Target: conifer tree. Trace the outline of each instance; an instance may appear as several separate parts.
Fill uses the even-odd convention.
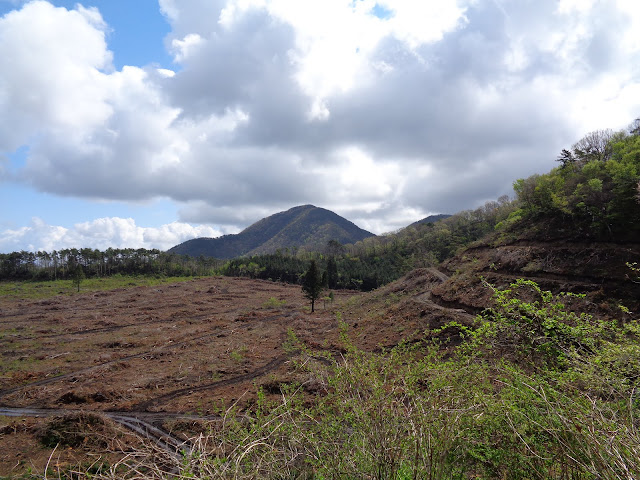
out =
[[[77,264],[74,269],[72,273],[72,277],[73,285],[77,287],[77,291],[79,292],[80,290],[80,286],[81,282],[85,279],[85,276],[84,271],[81,265]]]
[[[309,268],[304,275],[302,281],[302,290],[305,297],[311,300],[311,312],[314,312],[315,301],[319,298],[323,289],[322,280],[317,267],[315,260],[311,260]]]

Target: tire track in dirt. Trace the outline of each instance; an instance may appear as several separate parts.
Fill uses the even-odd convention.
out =
[[[204,320],[216,314],[206,314],[191,316],[180,318],[175,318],[157,319],[144,322],[134,323],[129,323],[121,325],[112,325],[90,329],[82,330],[78,330],[70,332],[50,334],[30,337],[24,336],[16,336],[12,337],[12,340],[38,340],[59,337],[98,333],[107,333],[126,328],[150,325],[183,321],[199,321]],[[9,341],[8,339],[0,339],[0,344]]]
[[[107,333],[130,327],[135,327],[148,325],[156,323],[165,323],[177,320],[173,319],[167,319],[165,320],[154,320],[145,322],[125,324],[126,325],[115,325],[75,331],[63,333],[50,334],[37,336],[12,336],[11,339],[0,339],[0,344],[23,340],[34,341],[59,337],[74,336],[85,334]]]
[[[218,312],[209,312],[205,314],[191,315],[179,318],[174,317],[163,319],[157,319],[144,322],[134,323],[129,323],[121,325],[112,325],[83,330],[78,330],[70,332],[50,334],[37,336],[11,336],[11,338],[0,339],[0,344],[12,342],[19,340],[37,341],[37,340],[68,336],[74,336],[86,334],[103,333],[108,333],[126,328],[182,321],[200,321],[205,320],[221,313]],[[229,311],[225,311],[221,314],[229,313]]]
[[[11,417],[45,417],[62,416],[74,414],[92,414],[106,417],[133,432],[139,436],[150,441],[155,445],[175,458],[180,459],[185,455],[191,453],[192,445],[187,441],[180,439],[154,424],[171,419],[205,420],[212,421],[219,420],[221,417],[213,416],[206,417],[174,413],[158,414],[146,414],[142,412],[100,411],[95,412],[79,409],[52,409],[18,408],[0,407],[0,415]]]
[[[248,381],[264,375],[274,370],[287,361],[292,356],[299,352],[296,351],[291,353],[283,354],[273,359],[266,364],[250,372],[222,380],[206,384],[178,389],[168,393],[137,404],[132,407],[133,411],[141,410],[146,411],[150,408],[159,404],[173,399],[182,396],[206,390],[214,390],[218,388]]]
[[[106,413],[105,415],[114,421],[143,437],[151,441],[157,446],[168,453],[176,459],[182,459],[183,456],[191,453],[192,447],[190,443],[186,441],[182,441],[170,433],[151,424],[146,422],[138,417],[120,414]]]

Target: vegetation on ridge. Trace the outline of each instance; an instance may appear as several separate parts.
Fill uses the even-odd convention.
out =
[[[541,227],[546,219],[552,220],[549,226],[558,230],[563,235],[571,235],[611,241],[623,241],[629,239],[637,239],[640,234],[640,209],[637,202],[640,192],[640,135],[636,128],[633,133],[615,132],[608,130],[592,132],[576,143],[571,151],[564,149],[557,160],[562,164],[545,175],[537,175],[516,181],[514,185],[520,208],[512,214],[511,222],[524,218],[537,221]]]

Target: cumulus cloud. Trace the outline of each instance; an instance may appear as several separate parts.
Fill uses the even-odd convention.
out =
[[[100,218],[89,222],[77,223],[71,228],[46,224],[41,218],[33,217],[29,226],[11,230],[0,231],[0,252],[7,252],[24,250],[31,251],[50,251],[68,248],[84,248],[88,246],[102,250],[113,248],[141,248],[167,250],[173,246],[192,238],[201,237],[215,237],[222,235],[220,231],[207,226],[194,226],[185,223],[175,222],[157,227],[143,227],[137,226],[133,218]]]
[[[0,112],[4,126],[0,131],[0,147],[4,151],[12,151],[44,131],[56,131],[70,136],[85,128],[101,124],[111,113],[110,107],[105,101],[105,86],[101,71],[111,69],[111,53],[106,49],[105,34],[105,25],[97,9],[87,9],[80,6],[74,11],[54,7],[47,2],[39,1],[27,4],[19,11],[10,12],[0,19]]]
[[[640,7],[632,0],[590,2],[543,0],[533,3],[488,1],[321,0],[159,0],[160,8],[172,27],[164,42],[175,61],[173,70],[134,65],[115,71],[105,34],[109,28],[95,8],[59,9],[44,1],[33,1],[0,18],[0,153],[9,154],[25,144],[28,150],[26,164],[0,167],[0,177],[50,193],[81,198],[129,200],[168,198],[177,203],[181,222],[202,223],[233,231],[266,215],[301,204],[311,203],[329,208],[376,232],[394,230],[430,213],[458,211],[510,192],[512,180],[551,169],[558,152],[592,129],[624,126],[640,112],[640,39]],[[53,228],[37,230],[54,239],[61,232]]]

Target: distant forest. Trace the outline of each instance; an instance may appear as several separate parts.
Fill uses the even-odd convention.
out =
[[[108,249],[104,251],[89,248],[79,249],[74,248],[50,252],[31,252],[23,251],[0,255],[0,280],[48,280],[69,279],[73,277],[78,268],[82,268],[85,277],[102,277],[116,275],[200,276],[213,274],[224,262],[211,258],[195,258],[162,252],[156,249]]]
[[[204,256],[194,257],[155,250],[137,249],[67,249],[50,252],[16,252],[0,255],[0,280],[45,280],[72,279],[81,268],[84,277],[100,277],[118,275],[206,276],[212,275],[240,276],[291,283],[299,283],[311,260],[315,260],[324,273],[326,286],[333,289],[357,289],[367,291],[393,281],[414,268],[434,265],[453,255],[461,248],[493,231],[497,223],[505,220],[514,209],[511,201],[503,196],[498,202],[490,202],[475,210],[465,211],[435,223],[413,225],[391,234],[368,238],[355,244],[343,245],[331,239],[322,251],[310,252],[294,249],[279,250],[275,253],[236,258],[231,260],[220,260]]]

